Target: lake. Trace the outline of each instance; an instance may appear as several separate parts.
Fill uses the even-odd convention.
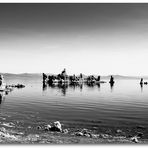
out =
[[[8,85],[9,84],[15,84],[20,83],[25,85],[25,88],[19,89],[16,88],[11,92],[3,97],[0,106],[0,123],[2,124],[10,122],[14,123],[18,125],[16,128],[21,128],[23,129],[27,127],[29,128],[48,123],[59,120],[65,127],[74,128],[79,127],[97,129],[98,126],[111,127],[133,127],[141,125],[147,128],[148,126],[148,115],[147,117],[148,109],[148,85],[144,85],[142,89],[139,83],[139,80],[115,80],[116,82],[112,88],[106,79],[107,83],[102,84],[98,85],[86,85],[86,84],[74,86],[73,85],[69,86],[64,85],[62,86],[42,86],[42,76],[37,77],[22,77],[17,78],[11,77],[9,79],[5,78]]]

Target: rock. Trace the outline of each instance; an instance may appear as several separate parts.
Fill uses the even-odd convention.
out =
[[[51,125],[47,124],[49,125],[46,125],[44,130],[47,131],[51,130],[52,129]]]
[[[54,125],[51,129],[53,130],[62,132],[62,130],[61,123],[58,121],[56,121],[55,123],[54,121]]]
[[[83,130],[82,128],[82,132],[87,132],[88,130],[84,128]]]
[[[41,130],[41,126],[37,126],[37,129],[40,130]]]
[[[1,132],[5,132],[7,130],[3,127],[1,127],[0,130]]]
[[[21,84],[18,84],[14,86],[17,88],[24,88],[25,86]]]
[[[15,123],[14,125],[11,121],[10,123],[3,123],[2,125],[6,126],[7,127],[15,127]]]
[[[19,135],[24,135],[24,133],[22,132],[19,132],[15,134]]]
[[[14,140],[18,139],[13,135],[9,135],[11,134],[7,133],[6,129],[3,127],[1,128],[0,129],[0,136],[1,138],[5,138],[13,140]]]
[[[103,138],[110,138],[111,136],[107,134],[100,134],[100,136],[98,137]]]
[[[88,137],[92,137],[91,136],[89,133],[85,133],[84,136]]]
[[[93,138],[98,138],[99,136],[100,135],[93,134],[92,133],[90,137]]]
[[[68,132],[68,129],[64,129],[62,132],[65,134],[69,133]]]
[[[137,143],[139,142],[136,136],[135,136],[131,138],[131,141]]]
[[[48,128],[50,129],[51,127],[52,126],[48,124],[47,127]]]
[[[83,136],[83,133],[82,132],[78,132],[74,134],[77,136]]]
[[[45,131],[49,131],[49,128],[45,127],[44,129]]]
[[[122,130],[119,129],[115,132],[118,133],[122,133]]]

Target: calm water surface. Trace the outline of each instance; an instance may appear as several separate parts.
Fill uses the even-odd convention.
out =
[[[80,86],[51,86],[53,87],[48,86],[43,88],[42,83],[42,77],[36,78],[20,78],[16,79],[14,78],[6,80],[7,84],[14,84],[21,83],[25,85],[26,87],[22,89],[15,89],[4,97],[0,105],[0,119],[1,123],[10,121],[12,122],[17,121],[21,123],[25,126],[34,126],[40,124],[58,120],[72,127],[77,126],[94,126],[98,125],[113,126],[132,126],[139,125],[148,126],[148,90],[148,86],[145,85],[141,88],[138,80],[116,80],[115,85],[111,88],[109,83],[99,84],[101,85],[89,86],[84,84]]]

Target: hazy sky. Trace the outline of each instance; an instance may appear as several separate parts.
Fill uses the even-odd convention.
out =
[[[63,68],[66,68],[68,74],[77,74],[81,73],[88,74],[94,74],[107,75],[111,74],[132,75],[148,75],[148,4],[72,4],[1,4],[0,5],[0,72],[20,73],[29,72],[34,73],[38,72],[53,73],[60,73]]]

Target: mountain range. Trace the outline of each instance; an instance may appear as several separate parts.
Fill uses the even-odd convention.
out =
[[[42,77],[42,73],[23,73],[19,74],[5,73],[0,73],[1,74],[6,78],[11,78],[9,77],[14,78],[28,78],[26,77],[31,78],[38,77]],[[141,78],[148,79],[148,76],[140,76],[142,77],[138,76],[130,76],[116,75],[112,75],[115,79],[140,79]],[[111,75],[107,75],[108,76],[101,76],[101,79],[109,79]],[[83,74],[84,79],[86,77],[88,76]],[[98,77],[98,75],[93,75],[96,77]],[[50,73],[46,74],[48,75],[52,74]]]

